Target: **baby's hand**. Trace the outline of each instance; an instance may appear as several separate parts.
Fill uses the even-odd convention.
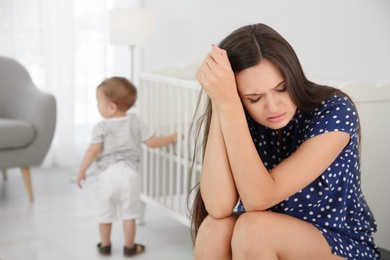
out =
[[[80,172],[77,177],[77,184],[80,189],[82,189],[81,180],[86,180],[86,173],[84,172]]]
[[[173,143],[177,142],[178,138],[178,134],[176,133],[172,135],[173,137]],[[183,133],[181,136],[181,140],[184,140],[185,137]]]

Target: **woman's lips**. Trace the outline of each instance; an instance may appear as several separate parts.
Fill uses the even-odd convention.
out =
[[[286,113],[283,113],[275,116],[269,117],[268,116],[267,120],[273,123],[275,123],[279,122],[284,119]]]

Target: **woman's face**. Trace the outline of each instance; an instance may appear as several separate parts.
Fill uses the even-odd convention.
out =
[[[295,114],[297,106],[292,101],[286,88],[285,80],[280,70],[267,60],[263,59],[259,64],[244,70],[236,74],[236,81],[239,94],[244,107],[251,117],[258,123],[274,130],[284,128]]]

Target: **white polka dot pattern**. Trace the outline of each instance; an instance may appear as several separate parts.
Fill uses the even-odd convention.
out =
[[[321,231],[331,247],[333,252],[348,259],[380,259],[379,251],[375,245],[372,236],[376,229],[376,224],[373,216],[368,206],[361,189],[359,145],[359,124],[356,109],[349,99],[345,95],[337,94],[325,101],[314,111],[310,113],[303,112],[298,110],[295,116],[287,126],[280,130],[282,134],[280,136],[278,131],[267,128],[257,123],[248,116],[248,125],[256,148],[266,168],[270,170],[283,160],[292,154],[302,143],[308,139],[321,134],[336,131],[348,132],[351,138],[348,144],[333,163],[314,181],[303,189],[270,209],[272,211],[288,214],[311,223]],[[237,211],[246,211],[241,203]]]

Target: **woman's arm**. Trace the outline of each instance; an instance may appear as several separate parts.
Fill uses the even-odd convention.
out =
[[[293,154],[278,165],[269,173],[263,164],[256,150],[249,132],[242,106],[232,105],[223,106],[220,110],[221,126],[228,155],[236,186],[246,210],[251,211],[265,210],[292,195],[305,187],[317,178],[336,158],[349,141],[349,134],[344,132],[331,132],[319,135],[309,139],[302,144]]]
[[[214,105],[213,109],[208,138],[206,146],[200,179],[200,191],[208,213],[215,218],[223,218],[231,215],[232,211],[236,204],[238,199],[237,191],[235,185],[229,163],[223,138],[220,124],[219,115]]]
[[[221,130],[236,188],[247,211],[254,211],[265,210],[299,191],[314,180],[331,164],[349,141],[349,134],[341,132],[331,132],[311,138],[301,145],[292,155],[277,166],[270,172],[266,169],[257,152],[249,131],[243,107],[237,92],[237,88],[235,80],[226,52],[214,46],[201,67],[202,72],[198,79],[217,109],[219,116]]]

